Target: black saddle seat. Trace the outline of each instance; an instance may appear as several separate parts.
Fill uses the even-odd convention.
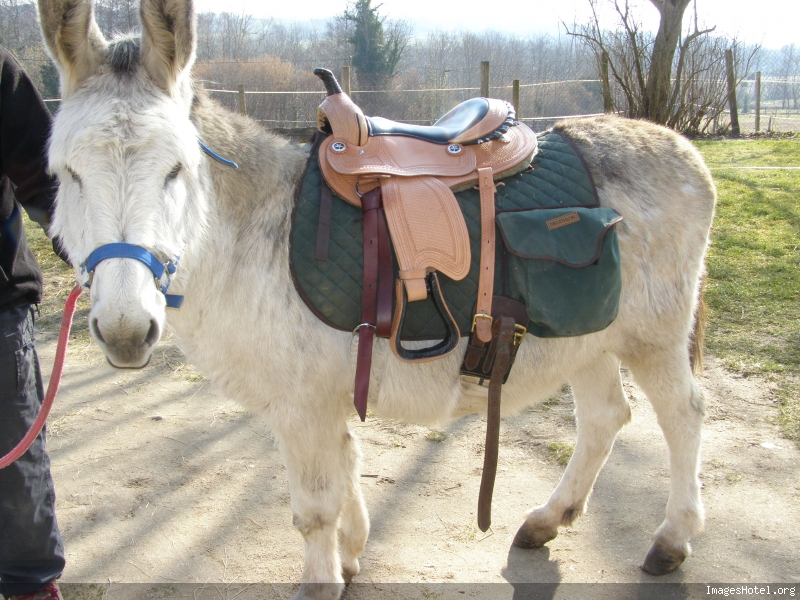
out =
[[[430,126],[425,126],[402,123],[379,117],[366,117],[369,130],[369,136],[393,135],[411,137],[437,144],[448,144],[482,120],[487,114],[489,110],[489,101],[485,98],[479,97],[464,101],[452,109]],[[514,123],[515,113],[513,107],[509,104],[509,115],[503,125],[490,135],[478,139],[461,142],[465,145],[479,143],[500,137]]]

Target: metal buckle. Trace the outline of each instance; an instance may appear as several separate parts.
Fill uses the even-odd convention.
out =
[[[518,324],[515,324],[514,344],[518,346],[524,338],[527,332],[527,328]]]
[[[361,327],[370,327],[376,330],[376,325],[371,324],[366,322],[358,325],[355,328],[350,335],[354,336],[358,334]]]
[[[478,313],[474,315],[472,322],[471,331],[475,331],[476,323],[478,318],[488,319],[491,327],[493,320],[492,316],[485,313]]]

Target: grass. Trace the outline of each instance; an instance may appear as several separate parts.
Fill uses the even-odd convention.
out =
[[[712,244],[707,257],[708,275],[705,292],[709,313],[706,346],[708,351],[721,359],[727,367],[745,374],[758,374],[775,383],[775,392],[779,400],[779,419],[786,435],[800,443],[800,170],[741,170],[727,168],[734,166],[800,166],[800,138],[784,140],[733,140],[696,142],[714,176],[718,192],[717,212],[712,232]]]
[[[548,448],[557,462],[563,466],[567,465],[574,451],[574,445],[572,444],[561,442],[553,442],[548,445]]]
[[[448,437],[447,433],[441,431],[431,430],[425,436],[428,441],[439,443],[444,442]]]

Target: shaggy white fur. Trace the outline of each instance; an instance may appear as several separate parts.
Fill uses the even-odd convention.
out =
[[[304,150],[221,108],[192,86],[189,72],[194,59],[194,17],[191,0],[143,0],[141,36],[108,42],[99,35],[88,0],[38,0],[46,43],[61,72],[64,98],[51,135],[50,165],[61,181],[52,233],[60,237],[76,268],[100,244],[121,241],[142,245],[161,257],[182,256],[172,291],[186,295],[183,307],[168,317],[189,359],[226,394],[266,417],[274,431],[287,468],[295,524],[305,539],[305,566],[298,598],[339,598],[345,577],[356,575],[370,526],[359,486],[360,447],[348,429],[354,370],[351,336],[323,326],[303,304],[290,279],[288,245],[293,196],[306,159]],[[603,203],[626,217],[618,228],[624,287],[617,320],[603,332],[571,339],[525,339],[503,394],[505,415],[546,398],[568,380],[575,394],[578,442],[563,478],[545,505],[529,510],[514,542],[522,547],[539,547],[584,511],[590,491],[621,427],[630,420],[630,409],[622,389],[619,368],[624,361],[653,404],[670,449],[671,484],[666,516],[643,567],[656,574],[676,569],[689,552],[689,539],[703,528],[703,511],[697,478],[703,403],[690,369],[688,349],[715,200],[713,180],[692,145],[674,133],[648,123],[600,117],[555,127],[582,151]],[[111,259],[98,266],[91,290],[90,328],[111,362],[119,366],[142,366],[166,323],[165,303],[147,268],[133,260]],[[426,424],[484,410],[486,393],[461,383],[459,367],[463,350],[441,360],[413,366],[396,360],[383,340],[378,340],[373,365],[370,404],[375,413]],[[241,166],[236,171],[201,154],[198,139]]]

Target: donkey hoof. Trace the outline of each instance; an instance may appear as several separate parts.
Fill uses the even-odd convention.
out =
[[[350,583],[353,577],[357,576],[360,571],[360,565],[358,559],[354,559],[351,561],[342,561],[342,572],[345,583]]]
[[[513,541],[513,545],[525,549],[539,548],[556,537],[558,532],[557,527],[547,528],[538,528],[526,522],[518,530]]]
[[[649,574],[658,576],[670,573],[678,569],[687,556],[683,551],[671,551],[655,543],[648,553],[643,564],[641,565],[641,569]]]
[[[291,600],[339,600],[344,588],[344,584],[334,583],[301,583],[300,587],[297,593],[293,596]]]

